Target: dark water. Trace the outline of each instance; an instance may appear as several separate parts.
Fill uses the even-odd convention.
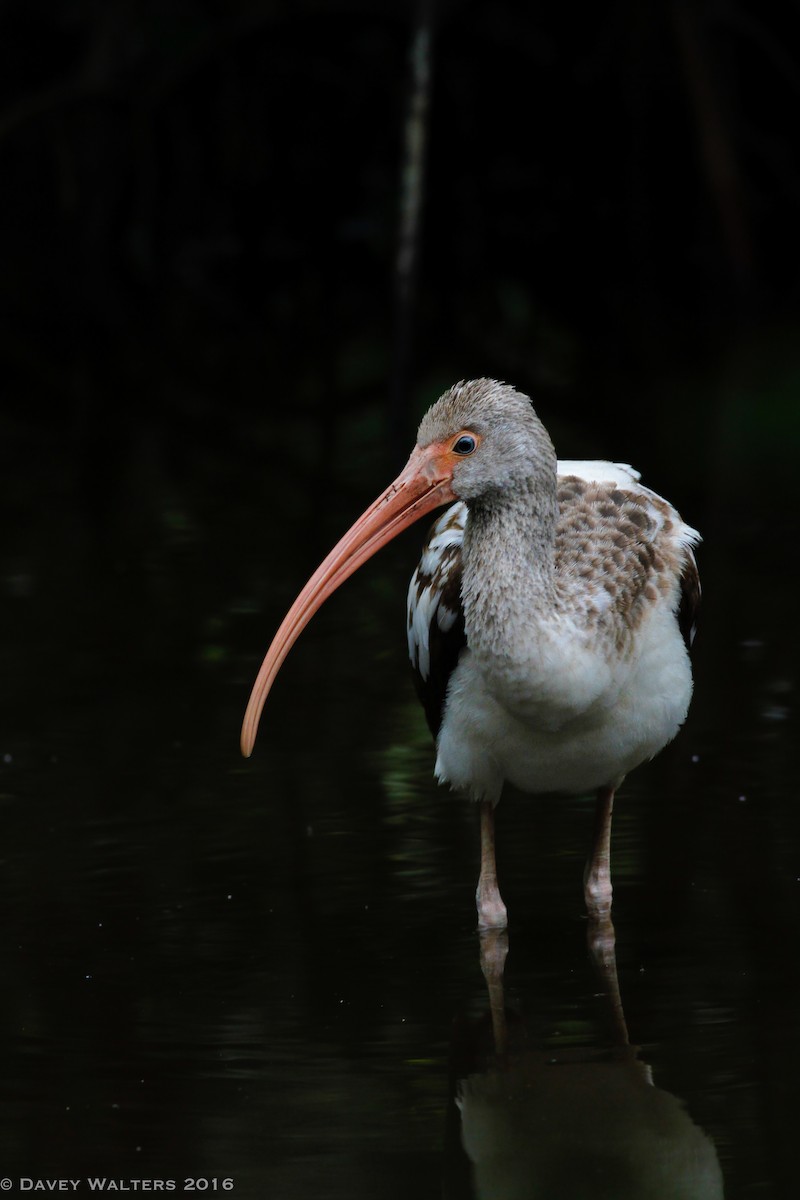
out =
[[[674,746],[628,780],[618,802],[614,833],[616,961],[598,970],[587,950],[580,881],[592,814],[585,800],[531,803],[510,793],[499,808],[499,866],[511,920],[505,978],[509,1041],[502,1065],[494,1057],[489,1001],[474,926],[476,839],[472,812],[434,786],[432,750],[403,665],[403,593],[422,531],[410,534],[349,584],[307,631],[270,698],[256,753],[248,764],[238,756],[238,729],[249,687],[273,626],[327,539],[295,549],[223,505],[215,515],[162,512],[157,536],[97,525],[69,505],[14,534],[3,557],[2,668],[10,703],[2,735],[0,1175],[10,1180],[56,1179],[173,1180],[197,1178],[245,1197],[388,1198],[409,1196],[704,1197],[776,1197],[795,1195],[799,1044],[800,819],[796,802],[794,611],[774,559],[779,535],[766,502],[745,528],[710,507],[702,565],[708,598],[697,658],[697,694],[689,722]],[[611,996],[615,965],[623,1012]]]

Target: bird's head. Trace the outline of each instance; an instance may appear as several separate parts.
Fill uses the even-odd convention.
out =
[[[456,384],[433,405],[420,424],[417,443],[401,473],[344,535],[304,587],[279,627],[254,684],[242,728],[241,747],[247,757],[252,751],[263,705],[283,661],[305,625],[326,600],[359,567],[402,530],[432,510],[457,499],[469,501],[526,485],[541,475],[555,480],[556,458],[550,439],[533,411],[530,400],[507,385],[486,379]]]
[[[556,454],[548,434],[534,411],[529,398],[508,385],[489,379],[480,379],[456,384],[441,396],[424,416],[418,430],[417,449],[423,460],[448,480],[453,496],[468,502],[516,488],[543,477],[549,484],[556,476]]]

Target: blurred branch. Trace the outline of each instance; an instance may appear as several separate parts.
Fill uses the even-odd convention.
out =
[[[404,447],[408,439],[408,392],[413,349],[414,308],[418,273],[425,179],[425,155],[427,140],[432,71],[432,20],[434,0],[419,0],[410,52],[410,74],[405,124],[404,153],[400,190],[400,209],[395,271],[395,335],[389,418],[390,452],[396,456],[395,447]]]
[[[746,213],[741,176],[717,88],[705,53],[692,4],[686,0],[675,0],[672,6],[672,17],[696,122],[702,165],[710,193],[719,214],[723,237],[736,278],[741,285],[746,285],[752,273],[754,255]]]
[[[0,113],[0,142],[30,121],[90,96],[98,95],[111,90],[119,55],[120,33],[116,11],[110,6],[99,10],[102,16],[91,26],[91,33],[81,65],[73,76],[22,96]]]
[[[102,90],[98,82],[89,76],[80,75],[22,97],[0,112],[0,142],[10,136],[20,127],[30,121]]]
[[[759,48],[770,65],[783,81],[794,91],[800,91],[800,72],[796,60],[777,36],[773,36],[764,24],[739,9],[734,9],[726,14],[726,25],[744,36],[749,46],[754,46]],[[792,40],[789,44],[796,54],[797,46],[796,41]]]

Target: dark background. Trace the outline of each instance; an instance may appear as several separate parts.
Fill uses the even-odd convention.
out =
[[[226,672],[237,650],[256,655],[292,590],[407,456],[418,418],[440,391],[460,377],[494,375],[529,391],[563,458],[602,457],[633,463],[722,554],[704,558],[707,604],[728,603],[717,562],[785,576],[779,551],[756,566],[747,555],[795,537],[794,474],[800,442],[797,228],[800,164],[796,116],[800,79],[789,13],[724,2],[543,7],[498,3],[362,3],[26,2],[1,7],[0,415],[10,629],[20,620],[71,640],[107,638],[107,668],[127,641],[139,667],[158,671],[174,652],[184,679],[189,659]],[[432,32],[424,188],[417,191],[416,271],[404,303],[396,266],[413,40],[425,22]],[[13,689],[28,726],[42,697],[37,675],[26,671]]]
[[[0,594],[3,1023],[0,1150],[17,1172],[238,1175],[241,1195],[384,1197],[437,1194],[451,1018],[483,996],[473,935],[471,820],[430,782],[433,753],[404,672],[403,595],[422,531],[409,532],[322,612],[292,655],[272,695],[254,760],[237,759],[238,727],[251,682],[275,624],[316,562],[407,457],[419,415],[455,379],[496,375],[530,393],[562,456],[629,460],[703,532],[704,606],[690,724],[672,748],[627,783],[614,828],[618,953],[629,1022],[665,1089],[682,1097],[720,1151],[728,1196],[792,1194],[795,1178],[800,830],[794,794],[796,606],[792,591],[800,421],[799,62],[793,7],[718,0],[648,4],[374,3],[8,0],[0,5],[0,452],[3,500]],[[510,801],[499,823],[501,881],[512,912],[512,983],[549,1028],[565,1014],[589,1045],[591,980],[574,981],[583,963],[579,876],[591,818],[578,807],[544,808],[531,825]],[[396,266],[413,40],[427,20],[433,39],[415,280],[405,291]]]
[[[39,2],[2,4],[2,343],[4,450],[11,476],[24,459],[32,488],[16,483],[18,504],[57,505],[65,493],[80,494],[92,517],[110,522],[136,501],[134,481],[156,494],[155,469],[180,503],[201,503],[212,489],[242,498],[256,520],[259,475],[321,487],[321,478],[351,474],[352,458],[397,457],[380,427],[399,366],[407,380],[398,404],[407,437],[432,396],[456,378],[493,374],[531,391],[568,457],[591,452],[654,466],[695,504],[722,438],[738,433],[748,414],[737,413],[729,430],[730,391],[754,368],[771,383],[796,368],[798,155],[796,111],[800,86],[789,11],[726,2],[534,6],[503,3],[251,3]],[[410,43],[421,10],[435,31],[413,350],[398,363],[395,260]],[[758,425],[775,419],[774,396],[760,395]]]

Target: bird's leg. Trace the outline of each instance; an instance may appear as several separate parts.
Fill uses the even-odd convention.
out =
[[[481,866],[476,896],[479,929],[501,929],[507,926],[507,911],[498,887],[495,855],[494,804],[489,800],[482,800],[480,805]]]
[[[503,978],[505,961],[508,951],[508,936],[505,930],[491,929],[480,932],[480,965],[487,986],[491,1017],[495,1052],[495,1057],[501,1061],[505,1059],[507,1048],[507,1033]]]
[[[610,868],[610,840],[613,804],[615,788],[610,786],[599,789],[597,794],[594,835],[590,856],[584,872],[584,898],[589,915],[593,920],[601,921],[609,917],[612,901],[612,890]]]
[[[587,943],[591,960],[596,974],[602,986],[602,994],[605,998],[606,1012],[612,1032],[612,1044],[621,1051],[630,1047],[630,1041],[623,1008],[617,970],[615,947],[615,932],[610,917],[598,918],[590,917],[587,930]]]

